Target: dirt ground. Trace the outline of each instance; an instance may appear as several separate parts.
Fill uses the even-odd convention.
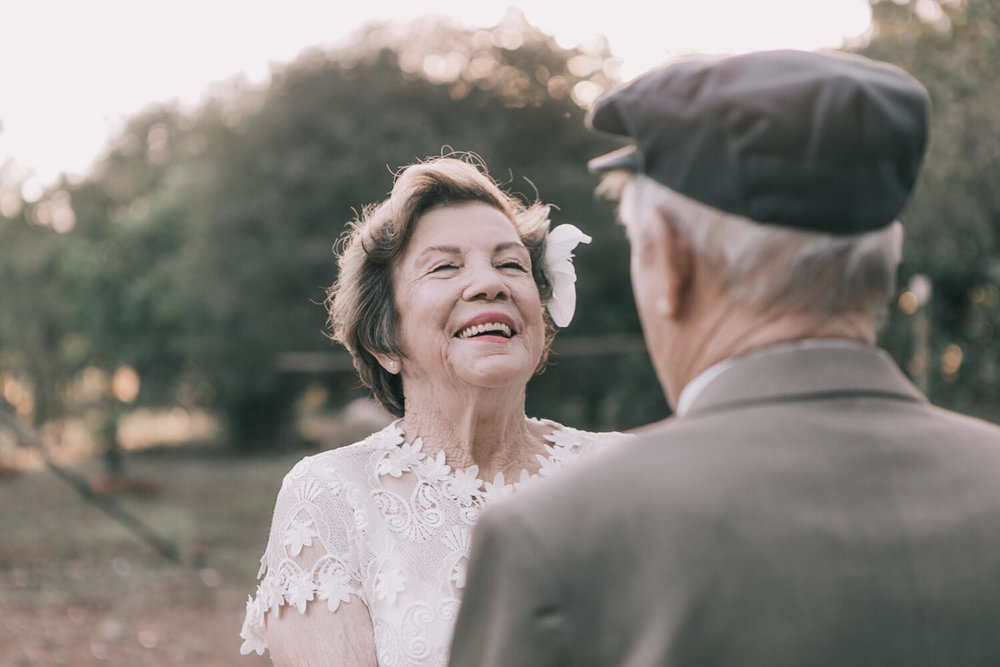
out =
[[[141,482],[138,494],[115,496],[121,505],[178,548],[183,565],[170,562],[91,504],[51,472],[43,470],[0,477],[0,665],[14,667],[113,665],[118,666],[165,665],[254,667],[271,663],[264,657],[239,655],[239,636],[247,595],[254,590],[259,558],[265,545],[272,505],[283,475],[305,451],[273,457],[239,458],[209,449],[191,450],[177,449],[129,455],[126,473]],[[100,476],[100,466],[92,462],[74,468],[74,473],[90,480]]]

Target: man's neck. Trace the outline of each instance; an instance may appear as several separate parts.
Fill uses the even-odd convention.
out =
[[[724,361],[775,345],[810,339],[845,339],[873,345],[875,338],[875,328],[872,318],[858,314],[846,314],[823,317],[791,313],[762,313],[724,304],[697,320],[683,325],[674,341],[678,347],[671,355],[675,362],[664,373],[674,402],[689,382],[709,368]]]

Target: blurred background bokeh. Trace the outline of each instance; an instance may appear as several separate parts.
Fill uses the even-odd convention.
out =
[[[351,442],[387,421],[356,381],[348,356],[325,337],[324,288],[336,279],[332,246],[356,210],[387,195],[394,168],[451,150],[475,152],[512,191],[555,204],[553,223],[573,222],[595,238],[577,251],[578,311],[572,326],[558,335],[549,367],[529,385],[528,413],[588,429],[626,429],[669,415],[645,352],[629,288],[627,246],[608,202],[595,199],[585,161],[616,144],[583,128],[583,115],[595,96],[635,72],[607,40],[593,37],[570,47],[512,8],[495,26],[471,26],[445,16],[365,24],[334,44],[315,46],[253,78],[238,75],[212,84],[197,104],[155,100],[126,118],[85,168],[44,179],[15,155],[0,154],[0,610],[0,665],[265,664],[237,654],[243,601],[253,587],[271,509],[282,475],[302,454]],[[996,0],[871,0],[868,29],[832,45],[902,65],[929,88],[934,111],[930,152],[916,193],[902,216],[907,233],[897,299],[890,308],[879,340],[933,401],[959,411],[1000,422],[1000,347],[995,342],[1000,320],[1000,4]],[[637,10],[623,22],[664,21],[682,29],[688,3],[676,2],[646,18]],[[720,33],[756,29],[719,13]],[[5,108],[15,108],[0,77],[0,148]],[[45,28],[0,22],[0,36]],[[31,73],[31,61],[2,64]],[[793,22],[796,18],[770,15],[763,22]],[[64,66],[73,72],[74,53],[67,51]],[[72,121],[75,109],[69,104],[59,112]],[[662,46],[664,57],[687,49]]]

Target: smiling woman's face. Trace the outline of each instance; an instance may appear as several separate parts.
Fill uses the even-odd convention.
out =
[[[544,325],[538,289],[533,279],[529,254],[511,221],[500,210],[483,203],[473,202],[431,209],[419,218],[406,248],[393,270],[394,294],[399,315],[398,342],[406,355],[402,362],[404,385],[415,382],[458,386],[499,387],[527,383],[538,364],[544,346]]]

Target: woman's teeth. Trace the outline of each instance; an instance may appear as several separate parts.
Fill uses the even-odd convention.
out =
[[[496,322],[492,323],[486,323],[474,325],[461,330],[457,335],[460,338],[467,338],[488,332],[497,332],[507,338],[511,338],[511,330],[509,326],[503,323]]]

